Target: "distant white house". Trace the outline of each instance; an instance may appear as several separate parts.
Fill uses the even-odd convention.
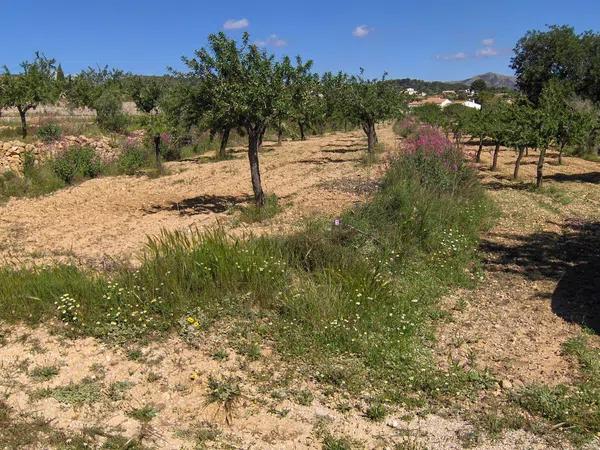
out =
[[[416,95],[418,91],[413,88],[407,88],[406,90],[405,88],[405,93],[409,95]]]
[[[481,110],[481,105],[471,100],[469,100],[462,103],[462,105],[466,107],[472,108],[477,110]]]
[[[438,106],[443,109],[448,106],[452,104],[453,102],[450,100],[446,99]]]

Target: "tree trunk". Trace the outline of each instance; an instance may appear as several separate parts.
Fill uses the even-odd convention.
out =
[[[566,144],[567,143],[563,142],[560,145],[559,153],[558,158],[558,164],[561,165],[562,165],[563,161],[562,162],[562,157],[564,149],[564,148]]]
[[[155,153],[156,166],[160,173],[161,172],[162,172],[161,160],[160,153],[160,147],[161,139],[160,135],[155,135],[153,138]]]
[[[210,129],[209,134],[209,143],[212,144],[217,131],[215,130],[217,129]]]
[[[300,138],[302,141],[306,140],[305,133],[305,127],[304,123],[300,122],[298,122],[300,133]]]
[[[253,129],[248,126],[248,139],[249,137],[248,155],[250,167],[252,184],[256,206],[260,207],[264,206],[265,198],[262,188],[260,173],[259,159],[258,155],[259,145],[262,135],[264,131]]]
[[[543,182],[543,169],[546,151],[546,149],[545,148],[541,148],[539,153],[539,157],[537,165],[537,173],[536,186],[541,189]]]
[[[479,141],[479,146],[478,150],[476,154],[475,162],[480,163],[481,161],[481,155],[483,147],[483,135],[481,135]]]
[[[517,149],[517,158],[515,164],[514,170],[513,177],[514,180],[518,179],[519,172],[521,161],[523,157],[525,149],[524,147],[520,146]]]
[[[221,135],[221,139],[219,151],[219,159],[225,159],[226,155],[226,150],[230,133],[231,128],[224,128],[222,131]]]
[[[529,156],[529,148],[527,145],[525,148],[525,156]]]
[[[28,132],[27,128],[27,124],[26,117],[27,109],[19,106],[18,109],[20,117],[21,123],[22,133],[22,137],[24,140],[27,136],[27,132]]]
[[[283,133],[283,127],[281,122],[279,122],[277,129],[277,145],[280,146],[282,145]]]
[[[367,151],[368,149],[368,153],[372,154],[373,153],[377,138],[374,124],[368,123],[367,123],[363,125],[363,129],[367,136],[368,146]]]
[[[496,171],[497,169],[497,163],[500,146],[500,144],[501,143],[497,142],[496,143],[493,155],[493,160],[491,168],[492,171]]]

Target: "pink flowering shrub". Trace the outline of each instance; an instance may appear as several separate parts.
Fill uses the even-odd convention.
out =
[[[452,144],[440,130],[429,125],[421,125],[415,134],[406,140],[405,148],[407,153],[412,154],[419,152],[419,151],[429,155],[443,157],[449,152],[455,150]]]

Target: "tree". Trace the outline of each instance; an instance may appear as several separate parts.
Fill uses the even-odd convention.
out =
[[[487,90],[488,89],[487,84],[484,79],[477,79],[472,82],[470,87],[473,92],[479,93]]]
[[[55,60],[47,58],[42,53],[36,53],[33,61],[25,61],[21,63],[21,73],[15,74],[11,74],[8,68],[5,66],[2,78],[3,94],[2,93],[3,101],[5,107],[15,107],[18,111],[21,119],[22,137],[26,139],[28,130],[26,117],[29,110],[34,109],[41,104],[53,104],[58,100],[59,94],[59,90],[55,80],[56,78]]]
[[[344,99],[346,112],[351,119],[360,124],[367,137],[368,145],[367,149],[370,154],[374,151],[374,147],[377,141],[376,126],[380,122],[400,116],[403,111],[405,103],[401,93],[394,87],[390,84],[385,82],[385,76],[381,79],[366,79],[363,75],[364,71],[361,69],[360,75],[351,77],[348,82]]]
[[[443,111],[445,116],[444,127],[445,125],[446,130],[452,133],[455,141],[456,148],[459,150],[461,147],[462,134],[467,130],[471,117],[472,112],[476,110],[467,107],[461,104],[456,103],[447,106]]]
[[[291,115],[298,125],[301,140],[306,140],[306,131],[317,119],[323,107],[322,95],[319,91],[319,77],[311,72],[313,63],[311,60],[304,63],[299,55],[296,59],[296,64],[291,71],[291,81],[290,85],[291,93]]]
[[[266,201],[262,186],[259,162],[259,149],[267,127],[273,123],[278,113],[278,102],[285,91],[285,73],[281,63],[276,62],[273,57],[249,42],[249,35],[244,33],[240,46],[222,32],[210,35],[208,49],[201,49],[195,52],[195,58],[183,59],[190,71],[190,76],[209,80],[211,87],[212,103],[220,111],[229,110],[236,124],[245,128],[248,138],[248,155],[252,184],[256,205],[261,208]]]
[[[61,64],[59,64],[56,70],[56,81],[63,86],[66,80],[64,72],[62,67]]]
[[[152,77],[134,76],[136,77],[131,77],[126,80],[126,89],[134,102],[138,110],[147,114],[148,114],[158,111],[159,101],[164,89],[164,83],[162,80]]]
[[[553,138],[555,138],[559,132],[560,126],[560,110],[562,100],[560,96],[559,89],[560,89],[556,83],[549,83],[541,92],[539,103],[539,109],[540,119],[538,136],[539,140],[539,155],[536,173],[536,187],[541,188],[543,184],[543,172],[546,152]]]
[[[501,145],[505,142],[508,133],[511,120],[511,112],[509,104],[502,100],[499,100],[488,105],[485,117],[485,134],[493,139],[494,143],[494,149],[492,158],[492,162],[490,170],[495,171],[497,170],[498,158]]]
[[[512,60],[511,67],[515,70],[518,86],[534,104],[538,105],[541,93],[547,83],[552,79],[567,83],[580,98],[591,100],[596,103],[600,102],[600,35],[590,32],[577,35],[572,27],[566,26],[552,26],[546,31],[529,31],[517,44],[514,50],[515,54]]]
[[[97,122],[100,127],[112,131],[121,131],[127,123],[127,118],[122,109],[122,99],[124,88],[123,83],[124,75],[122,71],[106,67],[100,68],[89,68],[81,72],[71,79],[66,90],[67,99],[72,106],[79,107],[86,107],[97,112]]]
[[[509,105],[508,112],[509,121],[507,123],[506,137],[505,137],[507,145],[514,147],[517,152],[517,156],[513,172],[513,179],[518,179],[520,166],[527,147],[539,147],[539,133],[541,117],[538,110],[532,106],[526,98],[522,98]]]

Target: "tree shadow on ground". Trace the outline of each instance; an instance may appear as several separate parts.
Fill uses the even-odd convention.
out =
[[[338,159],[327,157],[318,158],[298,160],[293,163],[307,164],[311,164],[320,165],[332,163],[344,163],[355,162],[358,160],[352,159]]]
[[[364,151],[364,146],[355,146],[357,147],[336,148],[329,149],[329,148],[322,149],[321,151],[325,153],[333,153],[340,154],[351,153],[360,151]]]
[[[227,211],[237,205],[245,203],[251,200],[251,196],[224,196],[203,195],[187,199],[177,202],[170,203],[166,205],[154,205],[144,211],[148,214],[155,214],[162,211],[171,211],[177,212],[181,215],[189,216],[214,213],[222,213]]]
[[[600,172],[595,171],[595,172],[582,173],[570,174],[558,173],[545,177],[546,179],[553,180],[559,182],[572,182],[591,183],[596,184],[600,183]]]
[[[570,322],[574,322],[590,328],[600,334],[600,222],[587,222],[573,219],[566,222],[561,232],[539,232],[524,236],[518,235],[497,235],[500,239],[493,241],[487,240],[482,243],[482,248],[488,256],[486,263],[490,270],[517,273],[531,280],[553,279],[558,283],[551,297],[552,309],[557,315]]]

